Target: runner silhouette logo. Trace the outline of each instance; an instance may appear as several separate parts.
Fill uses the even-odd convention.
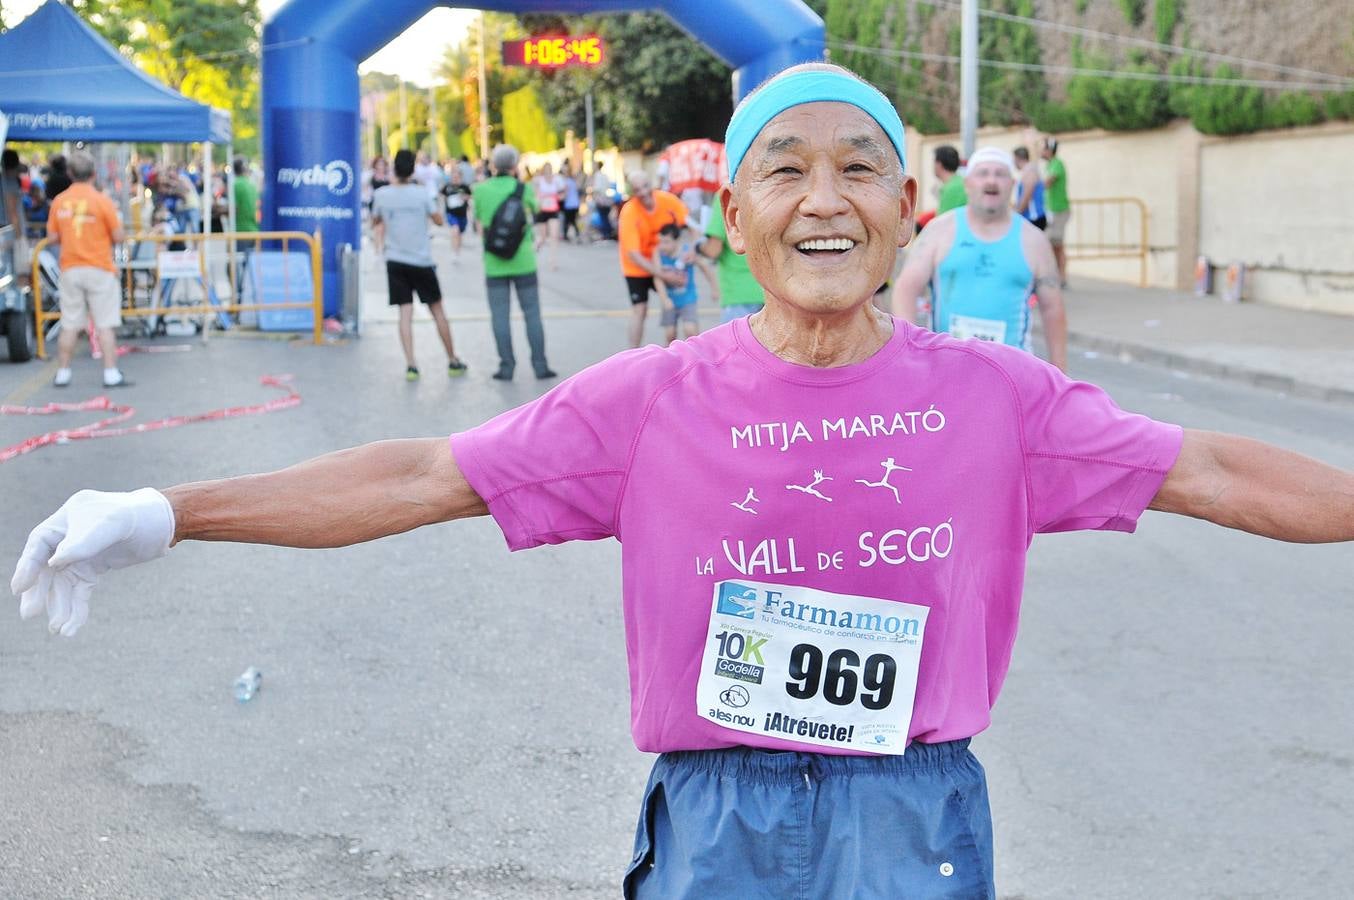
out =
[[[750,694],[746,689],[738,685],[733,685],[722,692],[719,696],[720,702],[724,705],[733,708],[741,708],[747,705],[750,701]]]

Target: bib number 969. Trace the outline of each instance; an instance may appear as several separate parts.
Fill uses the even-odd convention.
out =
[[[814,644],[800,643],[792,649],[789,656],[789,680],[785,685],[788,695],[796,699],[809,700],[821,692],[824,699],[837,706],[848,706],[858,698],[865,709],[881,710],[889,706],[893,696],[897,665],[892,657],[883,653],[870,655],[862,667],[859,655],[850,649],[838,649],[829,654],[824,665],[823,651]]]

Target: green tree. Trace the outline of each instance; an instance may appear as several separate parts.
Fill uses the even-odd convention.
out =
[[[1311,95],[1293,92],[1284,92],[1266,101],[1263,113],[1263,127],[1268,128],[1284,128],[1318,124],[1326,119],[1326,108],[1324,103]]]
[[[933,133],[957,127],[957,82],[953,68],[941,63],[928,63],[917,57],[899,59],[886,52],[894,49],[916,54],[923,50],[922,41],[935,10],[932,6],[917,2],[899,3],[888,0],[871,0],[863,5],[853,0],[823,0],[822,9],[832,61],[849,67],[875,86],[892,101],[907,125],[925,133]]]
[[[979,80],[980,107],[989,112],[984,120],[1002,124],[1028,123],[1046,105],[1048,90],[1043,74],[1037,71],[997,69],[985,66]],[[979,35],[979,58],[1037,65],[1042,63],[1042,54],[1037,33],[1031,25],[999,19],[982,19]],[[1033,0],[994,0],[991,9],[1027,18],[1035,18]]]
[[[1156,0],[1154,8],[1154,21],[1157,41],[1161,43],[1171,43],[1181,15],[1180,4],[1182,0]]]
[[[437,93],[439,120],[449,152],[455,155],[479,156],[480,108],[478,71],[479,63],[478,46],[481,21],[484,29],[485,63],[490,145],[504,141],[504,97],[532,83],[527,70],[503,67],[500,47],[503,41],[525,36],[515,16],[487,12],[471,28],[460,44],[448,46],[436,73],[444,85]],[[517,104],[510,104],[514,110],[527,109]]]
[[[1104,76],[1077,74],[1068,81],[1066,101],[1061,108],[1040,118],[1040,126],[1051,131],[1096,127],[1112,130],[1139,130],[1160,127],[1172,118],[1170,92],[1166,83],[1158,80],[1109,78]],[[1073,65],[1079,68],[1108,69],[1115,67],[1107,57],[1083,54],[1077,46],[1073,47]],[[1158,67],[1141,54],[1136,54],[1127,64],[1118,67],[1120,71],[1147,74],[1158,73]]]
[[[406,83],[402,111],[399,88],[384,92],[379,103],[379,116],[386,124],[386,144],[381,151],[389,157],[400,149],[423,150],[431,151],[430,109],[426,90]]]
[[[1207,85],[1196,88],[1194,106],[1191,118],[1196,128],[1204,133],[1222,135],[1254,132],[1264,127],[1264,93],[1260,88],[1235,85]],[[1240,77],[1236,71],[1224,64],[1219,66],[1214,73],[1215,77],[1223,79]]]
[[[261,20],[257,0],[67,0],[72,8],[104,37],[148,74],[195,100],[229,110],[232,114],[235,148],[252,156],[258,153],[258,61]]]
[[[1119,6],[1129,24],[1135,27],[1140,26],[1143,22],[1145,18],[1145,12],[1146,0],[1117,0]]]
[[[553,129],[535,87],[529,84],[504,96],[502,100],[504,140],[524,152],[542,152],[557,149],[561,143],[559,134]]]

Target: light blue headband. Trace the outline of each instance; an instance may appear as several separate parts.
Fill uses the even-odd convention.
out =
[[[759,89],[736,109],[726,131],[725,147],[730,183],[734,180],[741,161],[760,132],[775,116],[796,105],[823,101],[848,103],[864,111],[878,123],[892,143],[905,170],[904,127],[896,110],[884,95],[872,86],[849,76],[830,71],[809,70],[778,78]]]

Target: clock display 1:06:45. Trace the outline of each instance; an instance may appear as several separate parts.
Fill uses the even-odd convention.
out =
[[[523,64],[544,66],[583,65],[599,65],[602,59],[602,41],[597,35],[583,37],[562,37],[531,39],[522,41]]]

